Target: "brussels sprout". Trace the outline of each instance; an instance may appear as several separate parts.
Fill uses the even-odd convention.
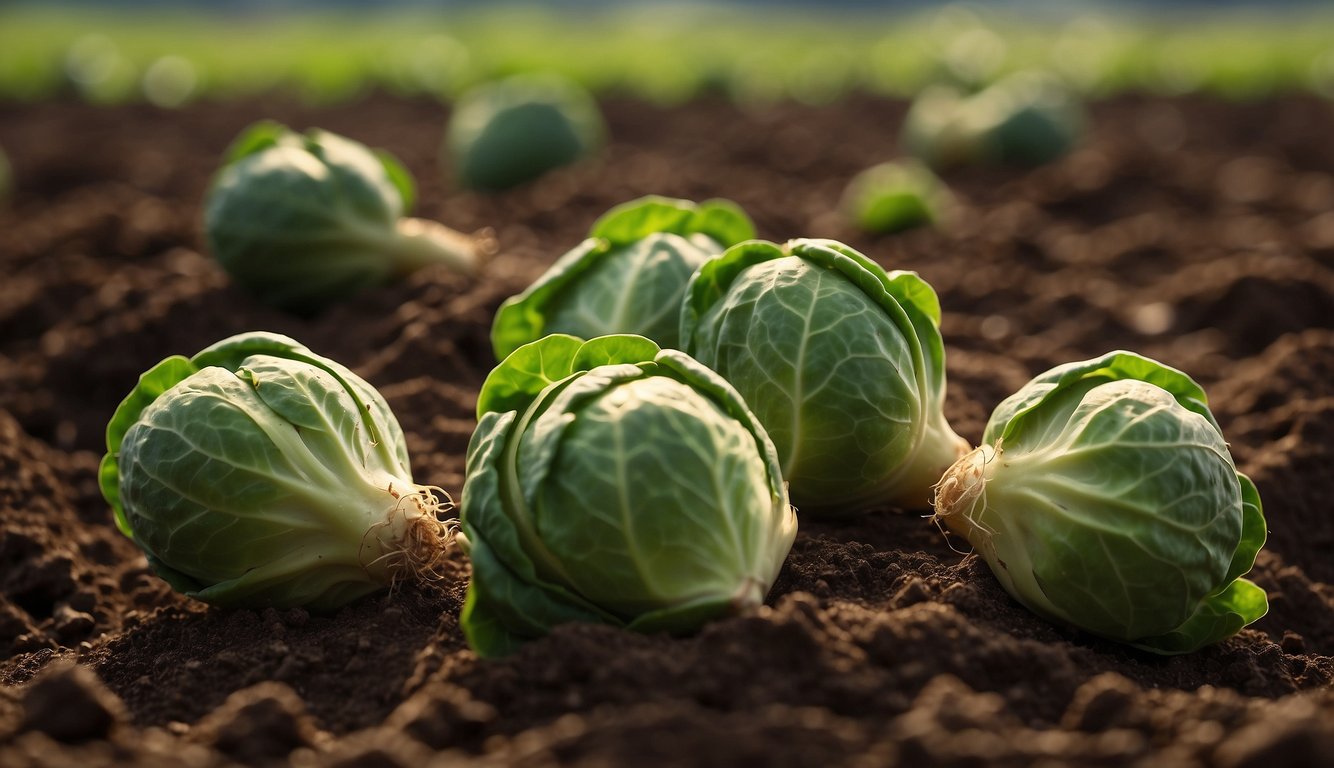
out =
[[[477,255],[468,237],[433,222],[402,217],[412,207],[415,193],[411,176],[390,154],[373,152],[359,143],[316,128],[300,135],[275,122],[261,122],[245,130],[228,151],[225,162],[208,193],[205,212],[206,235],[212,253],[231,277],[266,304],[297,313],[312,313],[363,290],[438,262],[460,272],[474,271]]]
[[[934,482],[968,448],[945,421],[942,408],[945,391],[944,351],[938,328],[940,309],[934,290],[913,272],[889,273],[850,247],[830,240],[794,240],[782,246],[762,241],[743,242],[702,266],[692,278],[682,307],[681,348],[728,380],[750,405],[776,445],[793,500],[799,510],[854,510],[880,504],[920,507],[927,505]]]
[[[650,196],[613,208],[593,225],[589,238],[557,260],[550,269],[522,293],[507,300],[498,311],[492,329],[492,342],[498,361],[522,345],[552,333],[564,333],[587,339],[617,333],[642,335],[669,349],[678,347],[679,311],[686,284],[696,268],[728,247],[755,236],[753,225],[736,205],[720,199],[701,203]]]
[[[905,116],[901,131],[900,141],[905,152],[933,168],[942,169],[981,164],[987,161],[979,136],[982,130],[972,111],[966,108],[968,99],[950,87],[934,86],[923,91],[913,102]]]
[[[972,106],[984,128],[985,153],[995,162],[1012,165],[1035,166],[1053,161],[1068,153],[1077,143],[1083,130],[1083,116],[1078,104],[1059,80],[1052,75],[1038,72],[1021,72],[1006,78],[974,97]]]
[[[192,357],[171,356],[149,370],[116,411],[107,428],[108,451],[99,470],[101,490],[115,512],[116,525],[145,551],[152,570],[178,591],[208,603],[224,606],[305,606],[317,611],[329,611],[405,576],[430,573],[450,542],[451,527],[437,517],[442,505],[434,489],[413,483],[402,430],[385,401],[371,386],[338,363],[318,356],[288,337],[249,332],[223,340]]]
[[[770,588],[794,539],[796,527],[772,444],[741,398],[720,377],[680,352],[662,349],[646,338],[621,334],[585,342],[567,335],[552,335],[518,349],[489,375],[478,398],[479,424],[468,449],[459,541],[472,558],[473,574],[460,622],[470,644],[482,656],[501,655],[565,622],[597,622],[648,632],[688,633],[715,617],[756,607]]]
[[[457,178],[464,186],[485,191],[500,191],[535,179],[549,171],[572,163],[596,150],[602,144],[604,128],[600,112],[593,97],[577,84],[555,74],[524,74],[479,86],[466,93],[456,105],[448,126],[445,144],[446,155],[451,158]]]
[[[1231,636],[1267,612],[1265,592],[1240,576],[1248,572],[1267,535],[1258,492],[1247,477],[1238,473],[1200,387],[1185,374],[1133,353],[1118,351],[1096,359],[1060,366],[1039,376],[998,406],[986,427],[982,446],[961,459],[940,481],[935,503],[938,520],[965,537],[981,553],[1007,592],[1037,614],[1163,655],[1189,652]]]
[[[951,201],[949,192],[935,175],[923,165],[913,162],[894,163],[889,162],[873,166],[856,175],[846,188],[843,198],[843,208],[862,230],[873,233],[894,233],[941,222]]]
[[[902,143],[906,151],[937,169],[967,165],[1007,165],[1034,166],[1058,159],[1074,147],[1083,132],[1083,116],[1079,105],[1055,77],[1040,72],[1023,72],[1009,76],[977,94],[965,97],[947,88],[935,87],[923,92],[910,109],[903,124]]]

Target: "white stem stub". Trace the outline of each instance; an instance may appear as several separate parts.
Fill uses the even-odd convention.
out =
[[[975,546],[979,543],[973,539],[980,533],[988,531],[979,518],[986,508],[985,492],[988,479],[988,468],[1002,454],[999,441],[996,446],[982,445],[967,453],[949,468],[935,487],[933,521],[942,522],[952,530],[964,536]]]

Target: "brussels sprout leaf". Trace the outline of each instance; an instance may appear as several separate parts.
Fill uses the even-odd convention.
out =
[[[730,245],[753,236],[753,226],[743,212],[729,201],[713,200],[698,204],[690,201],[651,196],[615,207],[595,223],[588,238],[561,257],[525,291],[507,300],[498,311],[492,326],[492,345],[499,361],[522,345],[553,333],[566,333],[585,338],[618,334],[646,335],[663,347],[679,346],[677,335],[682,292],[695,269]]]
[[[1073,386],[1082,381],[1100,381],[1137,380],[1153,384],[1171,393],[1183,407],[1206,418],[1217,430],[1217,424],[1207,406],[1207,398],[1201,387],[1183,372],[1132,352],[1118,350],[1090,360],[1061,365],[1041,374],[1014,396],[1002,402],[993,413],[987,425],[983,438],[984,444],[993,444],[999,439],[1008,438],[1022,414],[1039,404],[1054,391]]]
[[[681,235],[702,234],[710,237],[725,248],[742,241],[755,238],[754,227],[743,211],[731,201],[716,199],[696,204],[689,201],[656,196],[649,196],[614,207],[594,223],[588,236],[604,239],[614,246],[627,244],[659,232]]]
[[[416,198],[416,192],[415,183],[412,176],[398,159],[385,150],[374,150],[374,154],[378,158],[391,182],[398,191],[402,199],[402,210],[404,214],[410,213],[415,206]]]
[[[584,341],[562,333],[545,337],[542,345],[524,345],[511,354],[486,377],[478,399],[477,414],[479,421],[488,413],[521,410],[544,388],[570,374],[575,357]]]
[[[104,495],[112,507],[118,529],[127,537],[134,538],[120,500],[118,459],[121,444],[127,431],[138,420],[141,413],[163,393],[199,370],[197,365],[183,356],[172,356],[165,359],[141,375],[136,386],[117,408],[107,427],[107,453],[102,460],[99,470],[99,484]]]
[[[1268,609],[1265,591],[1248,580],[1237,578],[1220,593],[1205,599],[1188,621],[1170,633],[1132,643],[1135,647],[1158,654],[1172,655],[1192,652],[1230,637],[1266,614]]]
[[[291,130],[281,123],[269,120],[264,120],[255,123],[244,130],[229,146],[224,154],[224,165],[229,165],[244,158],[280,144],[283,140],[295,135]]]

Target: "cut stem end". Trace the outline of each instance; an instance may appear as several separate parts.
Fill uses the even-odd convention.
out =
[[[410,490],[396,494],[398,501],[386,514],[384,519],[367,531],[362,548],[362,553],[379,552],[370,562],[363,562],[363,567],[372,578],[393,588],[406,581],[425,583],[439,582],[446,578],[443,567],[451,549],[458,529],[458,520],[447,516],[455,507],[453,500],[443,489],[431,486],[414,486]]]
[[[949,467],[934,488],[932,522],[942,523],[971,541],[975,531],[982,527],[978,518],[985,509],[985,496],[988,466],[1002,453],[999,442],[995,447],[982,445],[965,454]]]

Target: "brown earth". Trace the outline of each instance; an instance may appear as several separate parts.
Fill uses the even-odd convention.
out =
[[[453,191],[435,166],[444,111],[438,105],[382,98],[321,110],[276,100],[168,111],[55,104],[0,106],[0,143],[11,156],[19,186],[0,224],[0,765],[221,764],[370,765],[1033,765],[1255,766],[1328,765],[1334,754],[1334,163],[1330,104],[1296,95],[1256,104],[1125,99],[1096,106],[1085,148],[1044,170],[967,172],[949,178],[962,203],[953,230],[873,239],[853,231],[834,208],[851,173],[890,156],[903,104],[860,98],[825,107],[786,106],[748,110],[708,101],[670,110],[621,100],[605,104],[614,142],[599,160],[498,197]],[[190,354],[225,335],[258,328],[286,333],[353,367],[382,390],[406,429],[417,479],[458,492],[477,388],[491,365],[487,331],[495,307],[581,238],[594,217],[612,205],[649,192],[688,197],[728,196],[749,210],[764,237],[823,236],[846,240],[889,267],[917,269],[940,291],[949,359],[948,419],[973,441],[996,402],[1048,366],[1127,346],[1185,369],[1205,385],[1239,463],[1261,489],[1272,534],[1252,577],[1270,593],[1271,614],[1230,641],[1185,657],[1158,658],[1041,621],[1007,598],[978,558],[958,555],[921,514],[884,510],[847,522],[806,521],[767,607],[755,616],[719,621],[687,640],[637,635],[599,626],[568,626],[506,660],[480,661],[465,647],[456,622],[469,568],[456,554],[444,588],[406,587],[320,618],[298,611],[213,610],[172,594],[115,526],[94,482],[105,421],[141,371],[169,353]],[[427,271],[310,320],[297,320],[255,305],[204,255],[197,228],[201,197],[220,152],[242,126],[263,116],[335,130],[398,153],[422,183],[421,214],[469,231],[492,228],[500,248],[484,281]]]

